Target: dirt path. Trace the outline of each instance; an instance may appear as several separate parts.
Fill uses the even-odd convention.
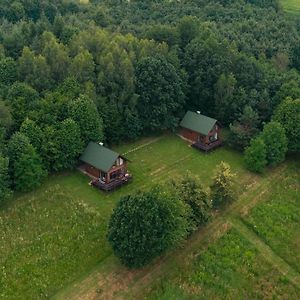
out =
[[[152,144],[157,142],[158,141],[162,139],[162,137],[159,137],[152,139],[149,141],[134,148],[127,151],[128,152],[123,153],[124,156],[130,153],[137,151],[146,147]]]
[[[84,278],[64,289],[55,295],[54,299],[116,299],[133,298],[137,299],[142,298],[144,290],[152,283],[161,278],[165,272],[176,272],[180,268],[188,264],[192,257],[196,255],[221,236],[232,226],[233,226],[244,236],[257,247],[257,248],[272,265],[280,271],[296,285],[300,286],[300,274],[298,273],[278,256],[261,240],[239,220],[239,216],[247,214],[249,210],[265,197],[269,190],[268,188],[270,184],[281,180],[285,166],[284,165],[272,171],[269,176],[259,179],[254,178],[245,188],[243,193],[238,200],[220,213],[216,212],[212,221],[204,228],[200,230],[179,249],[172,251],[147,267],[140,270],[130,271],[120,265],[116,259],[112,256],[102,262],[89,274]]]

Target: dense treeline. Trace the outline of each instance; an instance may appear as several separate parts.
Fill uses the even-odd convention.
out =
[[[282,109],[278,108],[287,97],[299,107],[295,99],[300,98],[299,25],[285,19],[276,0],[257,1],[251,0],[212,1],[204,0],[180,1],[92,1],[88,4],[81,4],[77,1],[3,0],[0,4],[0,157],[4,169],[0,173],[0,191],[8,191],[8,187],[19,190],[29,190],[38,185],[47,172],[58,171],[73,167],[79,154],[89,140],[117,143],[124,140],[134,139],[148,132],[175,128],[186,109],[198,110],[217,118],[223,124],[230,127],[231,145],[243,150],[272,118],[293,128],[298,121],[297,116],[298,108],[294,108],[296,116],[287,118],[282,110],[291,110],[286,103]],[[289,127],[284,129],[288,139],[289,150],[299,151],[299,134]],[[275,109],[278,115],[273,117]]]

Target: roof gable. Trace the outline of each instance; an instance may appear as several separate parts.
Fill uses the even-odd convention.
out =
[[[96,168],[101,170],[105,172],[109,171],[112,167],[117,159],[120,155],[117,153],[101,145],[94,142],[89,142],[89,143],[82,155],[81,154],[80,160],[91,165]]]
[[[217,121],[218,120],[203,115],[195,112],[188,111],[185,115],[180,124],[181,127],[186,128],[204,135],[208,135],[208,134],[213,128]]]

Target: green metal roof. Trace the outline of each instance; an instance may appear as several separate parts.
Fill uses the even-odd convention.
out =
[[[91,165],[92,166],[105,172],[109,171],[114,164],[116,160],[120,155],[117,153],[97,143],[93,142],[89,142],[89,143],[83,154],[81,155],[80,160]]]
[[[211,131],[215,124],[216,124],[217,120],[203,115],[195,112],[188,111],[185,115],[180,124],[181,127],[186,128],[204,135],[206,135]]]

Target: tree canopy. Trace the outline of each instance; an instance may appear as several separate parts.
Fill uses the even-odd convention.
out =
[[[275,0],[262,1],[234,0],[227,1],[193,0],[171,1],[90,1],[50,1],[2,0],[0,4],[0,152],[8,153],[10,140],[19,131],[28,138],[47,171],[57,171],[72,167],[81,149],[91,140],[114,144],[138,138],[152,131],[174,130],[187,110],[199,110],[204,114],[217,119],[225,127],[230,126],[230,143],[241,151],[263,130],[264,125],[273,120],[279,122],[286,132],[289,152],[299,152],[299,104],[300,92],[299,27],[296,21],[286,18]],[[74,142],[74,147],[61,146],[63,137],[68,133],[73,135],[73,139],[65,139],[69,143]],[[12,182],[14,182],[13,173],[9,172]]]
[[[137,192],[136,194],[122,197],[114,211],[109,222],[108,239],[117,257],[119,257],[122,263],[131,268],[141,267],[148,263],[171,247],[175,245],[183,239],[187,233],[188,223],[186,217],[187,213],[185,205],[177,199],[172,197],[165,192],[160,191],[157,187],[147,192]]]

